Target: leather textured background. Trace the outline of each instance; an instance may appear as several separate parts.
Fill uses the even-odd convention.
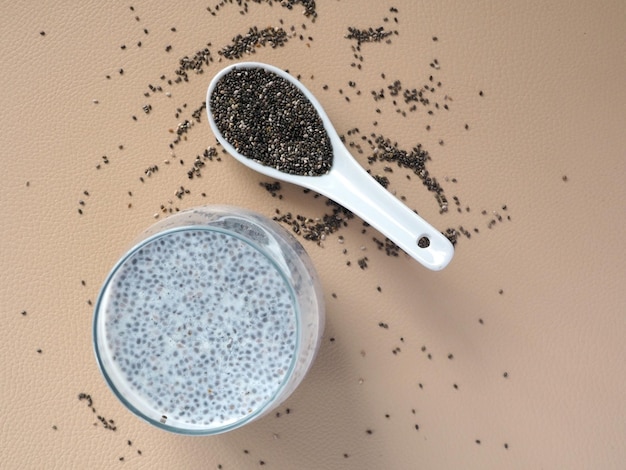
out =
[[[626,461],[626,356],[625,223],[626,127],[626,7],[623,1],[415,2],[318,1],[316,22],[302,15],[303,7],[251,2],[245,15],[234,1],[217,9],[209,2],[86,2],[4,2],[0,19],[2,93],[0,262],[1,356],[0,399],[2,468],[155,468],[382,469],[623,468]],[[260,47],[248,59],[262,60],[291,70],[317,95],[339,131],[355,143],[349,148],[363,165],[390,179],[389,189],[441,230],[463,227],[472,237],[460,236],[453,262],[442,273],[429,272],[405,256],[391,257],[376,248],[376,232],[355,219],[319,244],[302,240],[320,274],[327,297],[327,326],[321,350],[310,374],[278,412],[239,430],[215,437],[193,438],[168,434],[139,421],[116,400],[99,373],[91,347],[92,304],[107,273],[132,239],[165,210],[214,203],[240,205],[273,217],[276,209],[318,218],[330,210],[322,199],[283,184],[280,200],[258,184],[266,180],[227,157],[205,164],[201,178],[186,178],[195,158],[215,142],[204,117],[170,150],[177,128],[204,102],[207,83],[220,66],[218,51],[252,26],[283,26],[291,36],[283,48]],[[370,133],[382,134],[407,151],[420,142],[432,157],[427,168],[445,190],[451,210],[441,215],[436,201],[411,171],[389,164],[368,165]],[[215,61],[184,83],[168,85],[183,58],[203,49],[207,44]],[[388,86],[398,79],[405,89],[433,87],[430,104],[411,112],[400,94],[394,107]],[[356,42],[345,38],[349,26],[397,30],[388,43],[364,43],[355,51]],[[385,100],[374,101],[371,91],[385,90]],[[97,416],[114,421],[115,430],[105,428]],[[95,412],[78,396],[90,394]],[[160,168],[148,177],[144,171],[155,164]],[[190,191],[177,198],[181,186]],[[367,268],[357,265],[366,256]]]

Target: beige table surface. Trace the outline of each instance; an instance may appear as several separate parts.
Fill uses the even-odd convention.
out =
[[[626,466],[626,251],[622,245],[626,226],[626,4],[622,1],[441,2],[317,0],[315,22],[296,3],[291,10],[279,2],[229,2],[217,8],[214,0],[175,2],[88,2],[4,2],[0,8],[2,91],[0,260],[3,274],[0,290],[2,373],[0,377],[0,468],[353,469],[617,469]],[[447,269],[433,274],[405,256],[390,257],[372,240],[384,238],[356,218],[319,244],[299,238],[320,272],[327,306],[327,326],[318,358],[304,382],[278,412],[237,431],[214,437],[194,438],[169,434],[142,422],[125,409],[106,386],[94,359],[91,337],[93,302],[109,269],[139,232],[171,211],[204,204],[226,203],[251,208],[272,218],[277,210],[316,218],[330,212],[325,200],[284,184],[274,198],[259,182],[271,182],[228,157],[206,162],[199,177],[187,178],[197,156],[216,143],[203,114],[197,123],[192,115],[203,103],[209,80],[223,65],[253,58],[288,69],[317,95],[356,158],[374,174],[388,177],[389,189],[441,230],[455,229],[459,234],[455,257]],[[368,163],[370,134],[381,135],[408,152],[419,143],[431,156],[426,169],[440,182],[450,206],[446,214],[415,174],[392,163]],[[282,27],[288,35],[283,47],[260,46],[240,59],[221,58],[220,52],[254,28]],[[180,60],[208,47],[214,61],[176,84]],[[349,27],[395,31],[386,41],[360,44],[346,37]],[[416,89],[430,98],[412,111],[402,92]],[[170,147],[186,120],[194,124]],[[95,412],[78,396],[90,394]],[[396,79],[402,88],[396,97],[391,92]],[[98,417],[115,423],[107,429]],[[373,98],[383,88],[385,99]]]

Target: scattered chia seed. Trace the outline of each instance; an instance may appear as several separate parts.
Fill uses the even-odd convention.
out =
[[[206,108],[206,102],[203,102],[201,106],[193,110],[192,115],[192,117],[196,123],[200,123],[202,122],[203,112]]]
[[[102,416],[98,415],[97,418],[101,423],[104,428],[112,431],[116,431],[117,429],[115,425],[113,420],[107,420]]]
[[[274,216],[272,220],[291,226],[293,232],[307,240],[314,241],[319,245],[325,239],[327,235],[336,231],[347,224],[347,220],[354,218],[352,213],[328,198],[327,205],[332,206],[333,210],[331,214],[325,214],[321,217],[312,218],[301,215],[293,216],[291,212]]]
[[[332,166],[333,156],[330,139],[316,110],[297,87],[274,73],[261,68],[243,69],[235,68],[220,79],[211,96],[211,111],[216,124],[225,139],[242,155],[283,172],[296,175],[319,176],[327,173]],[[272,123],[271,127],[265,124]]]
[[[357,261],[360,268],[364,270],[365,269],[368,267],[368,259],[367,257],[363,257]]]
[[[374,175],[373,177],[379,184],[385,188],[388,188],[390,182],[388,177],[379,175]],[[388,167],[385,167],[386,172]],[[389,172],[391,172],[391,170],[389,167]]]
[[[206,46],[199,50],[191,57],[185,56],[179,60],[179,67],[175,71],[176,76],[177,74],[176,83],[180,83],[182,81],[188,82],[188,72],[191,71],[201,75],[204,71],[204,67],[209,65],[213,60],[209,47],[212,45],[208,42]],[[171,46],[166,46],[166,52],[171,51]]]
[[[258,47],[262,47],[268,45],[273,48],[282,47],[288,40],[288,36],[285,30],[279,27],[268,27],[261,30],[255,26],[250,28],[246,35],[239,34],[232,39],[232,44],[221,49],[218,54],[228,59],[238,59],[246,55],[255,54]]]
[[[386,38],[394,34],[394,31],[385,30],[383,26],[375,28],[370,27],[366,29],[359,29],[355,27],[348,27],[348,33],[344,37],[351,40],[356,40],[358,45],[364,42],[381,42]]]
[[[277,181],[272,183],[266,182],[260,182],[259,184],[267,190],[272,196],[272,197],[276,197],[279,190],[280,191],[281,190],[281,186],[280,182]]]
[[[84,393],[80,393],[78,396],[79,401],[86,401],[88,407],[91,408],[93,407],[93,401],[91,395]]]
[[[398,257],[401,250],[393,241],[386,237],[384,241],[382,241],[375,237],[372,238],[372,239],[376,245],[379,250],[384,250],[387,256]]]
[[[178,190],[175,193],[175,194],[178,199],[182,199],[184,196],[185,195],[190,193],[190,190],[185,188],[182,186],[180,186]]]
[[[113,419],[107,419],[100,415],[98,415],[97,418],[104,428],[111,431],[116,431],[117,428]],[[95,413],[96,411],[93,405],[93,401],[91,395],[85,393],[81,393],[77,396],[79,401],[86,401],[87,407],[91,409],[92,413]],[[98,425],[95,422],[94,425]]]

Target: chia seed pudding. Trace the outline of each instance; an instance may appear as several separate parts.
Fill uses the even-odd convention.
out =
[[[96,354],[102,371],[112,389],[129,409],[152,424],[171,431],[189,434],[214,434],[236,428],[273,410],[296,388],[314,359],[323,329],[324,316],[319,283],[309,259],[297,241],[275,222],[250,212],[226,206],[215,206],[181,212],[156,224],[143,234],[140,241],[117,264],[104,284],[96,308],[94,327]]]

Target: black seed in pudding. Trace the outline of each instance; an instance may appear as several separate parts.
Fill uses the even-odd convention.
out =
[[[296,86],[273,72],[260,68],[234,68],[220,79],[210,97],[210,104],[212,116],[220,132],[239,154],[285,173],[306,176],[319,176],[328,173],[332,165],[333,155],[331,142],[321,119],[312,104]]]

